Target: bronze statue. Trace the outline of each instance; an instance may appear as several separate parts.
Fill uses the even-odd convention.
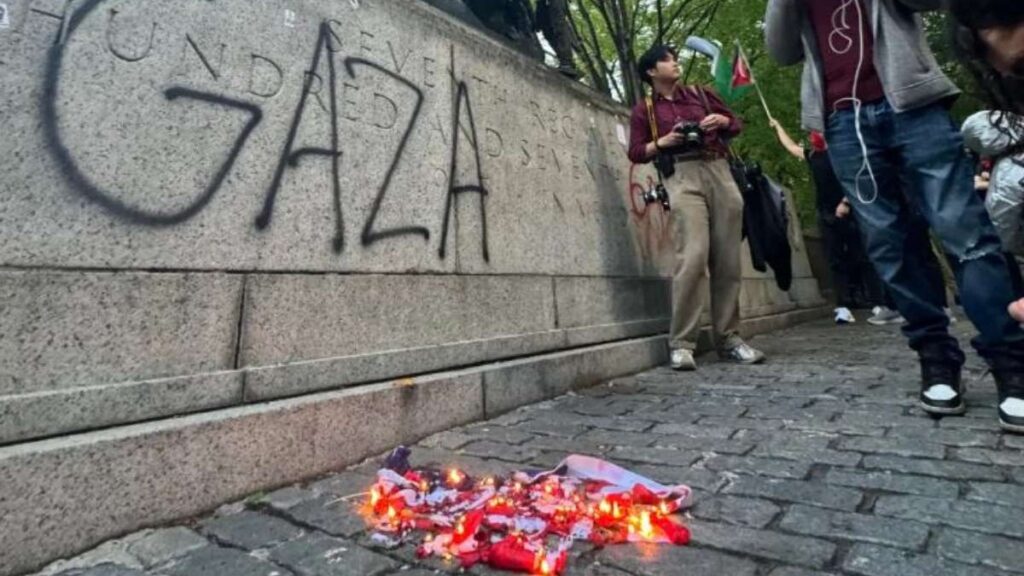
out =
[[[573,35],[569,20],[570,16],[567,0],[537,0],[536,17],[537,27],[543,34],[554,51],[559,62],[559,71],[566,75],[574,78],[579,76],[573,57]]]
[[[539,60],[544,60],[544,53],[536,33],[540,31],[554,50],[559,61],[559,69],[562,73],[572,77],[578,76],[573,60],[572,39],[567,0],[538,0],[535,14],[528,0],[425,0],[431,4],[476,27],[488,29],[502,37],[522,52]]]

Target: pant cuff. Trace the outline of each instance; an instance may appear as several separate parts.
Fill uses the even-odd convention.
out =
[[[737,334],[731,334],[729,335],[715,338],[716,344],[719,350],[731,350],[736,347],[744,344],[744,340]]]
[[[673,341],[669,341],[669,349],[672,350],[682,349],[687,351],[694,352],[698,345],[694,342],[683,341],[679,342]]]

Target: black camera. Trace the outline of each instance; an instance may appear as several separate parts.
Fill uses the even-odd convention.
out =
[[[681,123],[676,125],[673,129],[674,133],[681,134],[684,138],[683,142],[681,146],[688,150],[696,150],[704,147],[706,134],[704,130],[696,123]]]
[[[660,202],[664,210],[669,211],[671,208],[667,191],[662,184],[659,183],[652,188],[648,189],[641,194],[641,197],[646,206],[656,202]]]

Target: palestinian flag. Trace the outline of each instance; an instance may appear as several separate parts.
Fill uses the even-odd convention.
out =
[[[731,60],[724,57],[724,54],[720,54],[715,63],[715,88],[726,103],[732,104],[740,99],[749,92],[754,83],[751,71],[742,52],[737,47]]]

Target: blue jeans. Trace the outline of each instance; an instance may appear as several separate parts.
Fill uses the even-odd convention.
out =
[[[1007,264],[1002,255],[1000,241],[979,196],[974,191],[972,165],[959,132],[944,106],[937,104],[897,114],[885,100],[861,107],[860,128],[877,189],[864,165],[864,153],[858,137],[854,109],[840,110],[829,118],[826,137],[833,166],[852,205],[863,235],[868,256],[905,319],[904,333],[923,360],[962,365],[965,358],[956,340],[948,333],[948,319],[943,310],[944,288],[927,270],[925,246],[908,240],[908,210],[901,209],[900,194],[905,193],[912,204],[919,209],[951,258],[958,262],[957,280],[964,310],[980,333],[971,343],[995,370],[1024,371],[1024,331],[1007,313],[1007,305],[1015,299]]]

